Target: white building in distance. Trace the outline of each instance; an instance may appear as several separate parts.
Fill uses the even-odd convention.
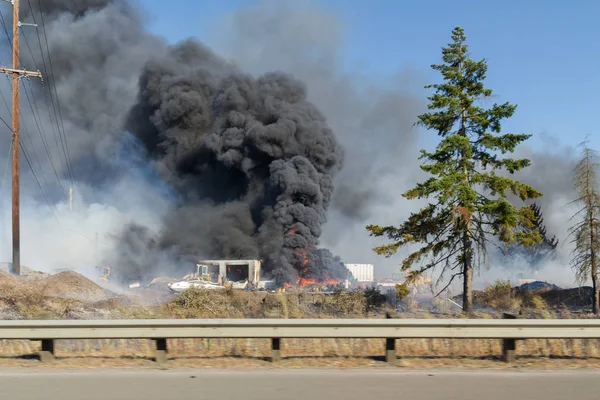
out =
[[[350,271],[356,280],[360,282],[374,282],[374,264],[345,264],[346,268]]]

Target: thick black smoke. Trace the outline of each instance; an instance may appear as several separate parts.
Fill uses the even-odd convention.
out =
[[[182,206],[165,219],[165,229],[160,239],[161,246],[181,252],[214,257],[265,259],[265,268],[281,281],[295,281],[300,275],[318,279],[346,277],[343,270],[329,268],[335,264],[331,255],[318,249],[321,227],[326,221],[326,214],[333,192],[332,177],[342,166],[342,150],[323,116],[306,98],[306,88],[302,83],[283,73],[271,73],[255,78],[240,71],[217,56],[199,42],[189,40],[171,48],[166,57],[152,60],[145,67],[140,78],[138,102],[132,110],[126,127],[144,143],[149,156],[157,160],[164,177],[180,193]],[[311,261],[305,264],[305,253]]]
[[[197,40],[188,40],[169,48],[163,40],[145,31],[142,13],[131,0],[48,0],[23,8],[24,20],[39,23],[41,32],[46,32],[53,66],[39,54],[26,60],[27,65],[38,64],[50,85],[56,85],[70,151],[69,155],[59,146],[52,150],[56,159],[70,158],[75,179],[92,187],[92,193],[118,179],[124,172],[120,163],[114,161],[122,151],[124,136],[132,134],[142,143],[148,163],[177,192],[176,206],[164,219],[163,228],[157,233],[136,224],[128,225],[117,240],[115,265],[128,269],[119,275],[129,279],[144,278],[144,268],[165,271],[164,259],[193,255],[204,258],[262,258],[266,269],[281,281],[296,280],[300,274],[311,278],[346,277],[346,269],[329,252],[318,248],[320,235],[333,194],[333,178],[342,166],[343,152],[322,113],[308,101],[305,84],[284,73],[270,73],[257,77],[250,76],[215,54]],[[57,165],[60,175],[66,179],[70,176],[69,165]],[[61,126],[51,119],[46,126],[56,126],[56,136]],[[38,40],[33,33],[29,41]]]
[[[47,137],[54,165],[62,179],[68,180],[72,173],[76,181],[97,187],[114,182],[122,172],[115,161],[120,151],[124,122],[137,94],[137,82],[143,66],[150,57],[159,55],[167,50],[164,40],[146,32],[140,10],[127,0],[45,0],[27,2],[22,5],[22,21],[30,23],[38,23],[38,29],[22,29],[28,44],[21,51],[22,64],[30,69],[40,69],[44,78],[44,87],[40,86],[38,80],[31,80],[35,88],[36,107],[40,106],[39,124]],[[24,128],[37,126],[35,119],[27,113]],[[36,148],[28,151],[45,154],[41,141],[36,141]],[[59,132],[63,130],[68,141],[66,147],[61,141]],[[56,88],[57,97],[50,98],[48,88]],[[25,94],[23,112],[30,111]],[[53,112],[62,117],[60,124]],[[43,165],[42,169],[50,169],[51,165]],[[63,161],[70,158],[70,167]],[[47,158],[42,158],[42,162],[48,162]],[[38,31],[40,43],[38,47]]]

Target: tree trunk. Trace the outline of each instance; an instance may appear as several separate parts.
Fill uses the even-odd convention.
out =
[[[472,255],[472,244],[467,231],[463,235],[463,306],[462,308],[464,313],[471,313],[473,306],[472,283],[473,276]]]
[[[471,215],[464,215],[465,221],[465,230],[462,235],[463,247],[463,312],[470,314],[472,311],[473,305],[472,284],[473,272],[472,255],[473,253],[472,242],[470,238],[471,222]],[[467,137],[467,109],[468,105],[463,104],[461,114],[461,122],[460,135]],[[471,187],[469,176],[469,170],[467,167],[467,163],[468,159],[464,151],[462,154],[462,159],[464,171],[464,183],[466,187]],[[460,64],[460,68],[465,74],[463,60],[461,59]],[[466,91],[464,87],[461,92],[466,93]],[[467,209],[462,204],[460,205]]]
[[[471,265],[465,266],[463,286],[463,312],[467,313],[471,313],[473,310],[472,282],[473,270]]]
[[[593,292],[593,313],[596,315],[600,315],[600,290],[598,286],[598,277],[597,272],[592,274]]]
[[[597,263],[596,244],[597,236],[596,227],[594,223],[594,204],[590,203],[588,204],[589,210],[590,244],[590,251],[591,275],[593,287],[593,312],[596,316],[600,314],[600,300],[598,284],[598,272]]]
[[[594,246],[595,241],[595,237],[594,227],[592,227],[591,234],[591,242],[592,240],[590,263],[591,261],[591,274],[593,289],[593,312],[596,316],[600,314],[600,296],[598,284],[598,277],[597,258]]]
[[[598,273],[597,269],[596,258],[594,250],[592,250],[592,258],[591,275],[593,287],[593,313],[596,315],[600,315],[600,289],[598,286]]]

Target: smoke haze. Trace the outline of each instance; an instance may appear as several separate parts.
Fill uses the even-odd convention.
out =
[[[101,262],[129,266],[122,273],[123,279],[136,279],[145,274],[152,276],[179,268],[182,257],[213,258],[265,258],[267,266],[279,280],[292,280],[305,269],[303,260],[308,257],[312,275],[342,277],[346,271],[336,254],[345,262],[375,263],[377,276],[385,278],[398,270],[404,251],[389,260],[377,255],[370,249],[380,243],[366,234],[366,223],[397,224],[424,203],[405,201],[400,194],[423,177],[417,163],[418,149],[426,144],[413,124],[425,107],[425,66],[399,71],[382,85],[374,78],[345,70],[342,61],[345,35],[339,17],[306,2],[264,2],[232,14],[215,34],[215,51],[193,38],[172,46],[146,30],[144,16],[134,3],[123,0],[55,0],[41,2],[54,75],[50,74],[50,60],[40,55],[35,31],[26,32],[35,57],[23,50],[23,64],[32,70],[35,65],[46,75],[45,85],[56,85],[68,148],[61,141],[62,124],[54,119],[52,99],[39,83],[23,84],[39,102],[39,113],[24,102],[24,142],[46,194],[42,194],[31,174],[23,174],[23,263],[38,269],[83,268]],[[537,273],[540,278],[567,285],[574,279],[566,263],[570,249],[564,241],[571,211],[563,206],[571,199],[571,167],[575,156],[572,148],[554,152],[522,149],[534,162],[520,177],[546,194],[540,203],[549,233],[560,239],[558,261]],[[2,186],[3,220],[0,257],[10,261],[9,193]],[[494,257],[494,268],[481,274],[478,283],[512,274],[520,267],[495,268],[503,262]],[[10,142],[5,134],[0,139],[0,166],[4,165]],[[67,201],[71,170],[76,181],[72,211]],[[41,14],[32,1],[33,14],[25,8],[24,13],[41,25]],[[47,147],[35,130],[40,124],[48,140]]]

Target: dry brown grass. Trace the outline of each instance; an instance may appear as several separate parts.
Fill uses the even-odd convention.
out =
[[[433,361],[446,360],[486,360],[499,361],[502,350],[501,340],[415,339],[403,339],[397,341],[397,356],[404,359],[420,359]],[[198,360],[214,358],[267,359],[270,355],[270,341],[266,339],[175,339],[168,341],[170,358],[180,360]],[[313,358],[364,359],[381,359],[385,353],[384,340],[376,339],[284,339],[282,343],[282,356],[288,358],[309,359]],[[58,358],[81,359],[89,358],[124,359],[151,359],[154,355],[154,343],[149,340],[58,340],[56,344],[56,354]],[[600,340],[529,340],[519,341],[517,345],[517,355],[523,360],[533,361],[543,359],[585,360],[600,362]],[[21,341],[0,341],[0,359],[19,358],[37,353],[40,349],[39,342]]]
[[[124,319],[175,318],[383,318],[385,310],[384,298],[374,292],[342,292],[329,295],[298,293],[254,293],[229,290],[211,291],[192,289],[177,296],[166,304],[141,305],[126,297],[103,298],[93,282],[80,280],[80,276],[63,276],[33,281],[23,280],[0,272],[0,306],[5,314],[12,312],[16,318],[94,319],[99,318]],[[384,341],[376,339],[287,339],[282,341],[282,355],[303,365],[314,365],[318,359],[361,365],[372,363],[374,358],[384,356]],[[415,359],[444,364],[448,360],[497,362],[501,353],[501,340],[418,339],[397,340],[397,355],[416,364]],[[210,363],[214,360],[240,359],[254,362],[270,356],[270,341],[262,339],[179,339],[169,341],[170,357],[177,359],[177,363]],[[70,340],[56,342],[56,356],[69,360],[100,359],[109,364],[117,363],[121,360],[145,360],[154,356],[154,343],[148,340]],[[544,293],[514,293],[501,282],[490,287],[477,299],[490,307],[502,310],[512,310],[520,308],[525,318],[592,318],[590,314],[579,314],[566,307],[551,308]],[[600,360],[600,340],[527,340],[518,342],[517,354],[525,360],[556,359],[586,360],[593,362]],[[39,342],[21,341],[1,341],[0,346],[0,360],[22,360],[23,356],[35,354],[40,350]],[[424,313],[410,299],[403,300],[410,312],[395,314],[401,318],[445,318],[451,315]],[[488,313],[478,313],[475,318],[500,318]],[[443,312],[446,302],[435,305],[438,312]],[[84,286],[68,292],[69,284]],[[73,293],[75,298],[55,295]],[[81,301],[83,297],[94,301]]]

